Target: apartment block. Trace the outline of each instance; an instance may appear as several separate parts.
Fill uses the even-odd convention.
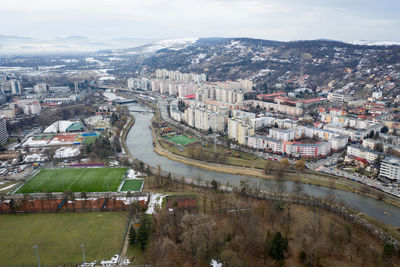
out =
[[[284,130],[284,129],[271,128],[270,130],[269,128],[269,133],[268,137],[272,138],[273,139],[285,141],[290,141],[294,140],[296,135],[296,131],[291,129]]]
[[[247,105],[255,107],[255,108],[258,107],[267,111],[284,114],[291,116],[300,116],[304,113],[302,108],[285,105],[277,104],[268,102],[264,102],[256,100],[248,100],[243,102],[245,103],[243,104]]]
[[[149,80],[146,78],[129,78],[127,81],[127,83],[128,89],[133,90],[131,89],[138,90],[148,90],[148,88]]]
[[[400,179],[400,158],[396,157],[386,157],[386,158],[382,160],[380,170],[380,176],[387,178],[393,181],[399,181]]]
[[[1,145],[7,142],[8,138],[7,128],[6,125],[6,121],[4,117],[0,117],[0,143]]]
[[[365,159],[369,162],[371,163],[375,161],[382,153],[371,150],[372,149],[365,148],[359,145],[349,145],[347,148],[347,153],[348,157],[350,155],[361,158]]]

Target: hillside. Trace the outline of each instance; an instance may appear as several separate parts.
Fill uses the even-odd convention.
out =
[[[135,63],[147,68],[148,73],[158,68],[163,68],[185,72],[207,73],[210,81],[223,80],[228,79],[233,80],[241,78],[251,79],[262,87],[275,87],[276,84],[280,84],[287,89],[300,86],[307,86],[315,89],[319,87],[329,87],[340,88],[346,85],[353,88],[356,92],[362,91],[367,83],[369,88],[381,87],[391,94],[397,93],[400,76],[400,46],[355,45],[336,41],[320,40],[283,42],[246,38],[201,38],[197,40],[171,42],[170,46],[157,43],[131,49],[118,51],[119,56],[128,56],[135,55]],[[131,65],[134,61],[128,60],[117,66],[117,70]]]

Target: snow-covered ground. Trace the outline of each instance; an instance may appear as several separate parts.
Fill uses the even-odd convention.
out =
[[[376,46],[385,46],[400,45],[400,42],[392,41],[379,41],[361,40],[354,40],[354,41],[347,42],[354,45],[359,45]]]
[[[43,162],[47,160],[49,158],[46,155],[42,154],[29,154],[31,155],[27,155],[24,159],[23,162],[27,163],[34,162]]]
[[[143,174],[132,169],[130,169],[127,174],[127,178],[128,180],[131,179],[141,179],[143,178],[138,178],[139,176],[143,176]]]
[[[139,197],[120,197],[116,198],[116,200],[120,200],[120,201],[124,202],[124,204],[128,205],[138,201],[145,201],[145,202],[147,201],[147,197],[145,196],[141,196]]]
[[[124,100],[124,98],[117,95],[113,93],[108,90],[106,90],[103,94],[106,99],[110,101],[119,100]]]
[[[151,193],[149,202],[147,212],[146,210],[146,214],[153,214],[155,211],[156,207],[161,207],[163,199],[166,195],[158,193]]]
[[[90,117],[86,119],[85,118],[85,122],[90,125],[96,125],[100,124],[104,125],[108,123],[109,122],[109,118],[105,118],[101,115],[95,115]]]
[[[9,189],[17,185],[18,184],[13,184],[11,185],[0,189],[0,191],[4,191]]]
[[[224,265],[217,260],[213,259],[212,258],[210,265],[210,266],[215,267],[221,267]]]
[[[46,144],[50,141],[48,140],[34,140],[33,137],[29,137],[28,140],[26,140],[23,144],[24,147],[36,147],[34,146],[38,147],[48,145]]]
[[[104,81],[115,80],[116,78],[112,76],[103,76],[99,78],[100,81]]]
[[[60,137],[55,137],[47,144],[50,145],[69,145],[74,143],[74,140],[65,140],[64,138]]]
[[[197,38],[183,38],[181,39],[177,39],[165,40],[154,43],[150,46],[146,47],[143,51],[143,52],[148,53],[153,53],[161,49],[166,49],[166,48],[177,51],[185,48],[189,45],[194,43],[199,39]]]
[[[54,133],[65,132],[67,128],[71,126],[74,122],[68,121],[57,121],[52,124],[43,131],[45,133]]]
[[[56,149],[54,157],[57,158],[68,158],[78,156],[80,153],[79,147],[62,147],[58,149]]]

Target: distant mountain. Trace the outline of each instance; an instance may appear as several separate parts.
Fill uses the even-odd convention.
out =
[[[386,96],[397,96],[400,92],[400,46],[393,42],[381,42],[359,41],[354,44],[326,39],[283,42],[270,40],[247,38],[222,38],[218,37],[200,38],[190,38],[167,40],[151,40],[131,38],[122,38],[106,40],[99,40],[78,36],[62,36],[46,39],[0,35],[0,54],[70,53],[82,52],[84,58],[86,52],[90,51],[91,62],[98,62],[97,67],[107,67],[107,71],[122,79],[140,74],[143,70],[144,74],[152,74],[159,68],[184,72],[206,73],[210,81],[224,80],[251,79],[260,91],[292,90],[293,88],[306,87],[316,90],[321,90],[329,88],[339,89],[343,88],[346,93],[364,97],[375,90],[382,90]],[[36,62],[34,58],[29,61],[25,57],[22,63],[15,59],[11,66],[35,66]],[[84,63],[67,63],[66,70],[70,67],[93,68],[87,65],[89,61],[85,60]],[[52,61],[51,64],[66,64],[65,61]],[[6,59],[3,64],[8,65],[11,59]],[[67,64],[76,64],[71,66]]]
[[[206,38],[165,41],[153,43],[130,49],[121,49],[114,52],[121,56],[137,56],[115,64],[115,73],[129,73],[134,67],[136,72],[145,67],[150,74],[158,68],[162,68],[184,72],[206,73],[211,81],[243,78],[253,80],[259,88],[279,88],[278,85],[288,89],[305,86],[315,89],[319,87],[348,88],[353,93],[363,95],[374,90],[381,89],[390,92],[400,92],[399,82],[400,76],[400,46],[375,45],[371,43],[366,44],[360,43],[356,45],[332,40],[314,40],[283,42],[248,38],[223,38],[214,37]]]
[[[34,54],[63,53],[73,53],[77,52],[81,53],[86,52],[91,52],[108,49],[119,49],[139,46],[156,41],[153,39],[129,38],[101,39],[94,39],[83,36],[59,36],[48,38],[37,38],[14,36],[4,35],[0,35],[0,54],[7,55]]]

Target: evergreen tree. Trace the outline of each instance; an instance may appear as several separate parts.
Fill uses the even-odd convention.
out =
[[[146,247],[149,237],[149,235],[151,227],[151,222],[149,217],[145,216],[144,215],[141,219],[140,226],[138,230],[137,236],[136,238],[137,242],[139,242],[141,250],[144,251]]]
[[[129,242],[132,246],[133,245],[136,243],[136,232],[133,226],[131,226],[129,236]]]
[[[287,238],[283,237],[280,232],[276,232],[272,240],[270,250],[270,256],[278,263],[283,261],[285,257],[284,253],[288,250],[288,242]]]

